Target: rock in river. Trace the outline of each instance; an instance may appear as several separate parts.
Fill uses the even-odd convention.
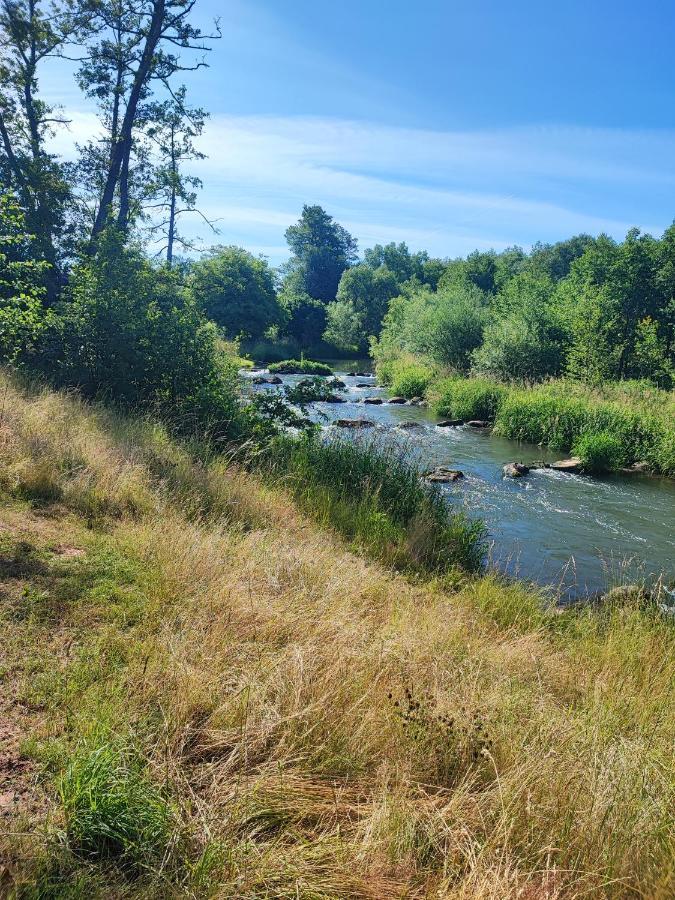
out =
[[[346,428],[352,428],[356,429],[361,428],[367,428],[374,427],[374,422],[364,419],[339,419],[334,422],[335,427]]]
[[[454,470],[441,466],[440,466],[425,476],[427,481],[435,483],[448,483],[457,481],[464,478],[464,474],[459,470]]]
[[[453,419],[451,420],[444,420],[440,422],[436,423],[437,427],[445,428],[448,427],[458,427],[464,424],[463,420],[457,419]]]
[[[346,401],[344,398],[334,394],[331,394],[323,398],[323,402],[333,404],[345,403]]]
[[[506,477],[515,478],[519,478],[528,474],[531,468],[519,462],[512,462],[507,464],[503,468],[503,472]]]
[[[549,464],[548,468],[558,471],[574,474],[582,471],[582,464],[580,459],[576,457],[573,457],[568,459],[557,461]]]
[[[408,401],[403,397],[396,396],[394,397],[389,398],[388,403],[393,404],[404,404]]]
[[[469,427],[478,428],[485,428],[489,427],[489,422],[485,420],[471,420],[466,423]]]
[[[378,397],[368,397],[363,400],[363,404],[376,405],[381,405],[383,402],[382,398]]]
[[[409,430],[418,429],[422,427],[421,423],[413,421],[406,421],[404,422],[400,422],[397,427],[404,430]]]
[[[276,375],[272,375],[267,381],[268,384],[277,385],[279,385],[283,383],[282,379],[278,376]]]

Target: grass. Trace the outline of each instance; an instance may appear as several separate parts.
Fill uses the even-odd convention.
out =
[[[278,439],[260,461],[262,471],[267,478],[288,488],[303,510],[322,525],[334,529],[354,543],[359,549],[397,568],[427,572],[446,573],[457,567],[470,571],[479,570],[484,554],[484,529],[481,523],[453,513],[439,490],[422,482],[420,472],[395,448],[336,438],[325,441],[310,433],[299,441],[287,438]]]
[[[379,382],[388,386],[393,394],[411,399],[424,396],[434,377],[434,371],[432,367],[409,358],[405,357],[378,361],[377,372]]]
[[[23,389],[5,379],[0,435],[2,456],[0,650],[3,683],[0,718],[4,732],[17,735],[3,746],[10,792],[25,799],[2,820],[0,893],[13,897],[89,897],[386,898],[671,898],[675,889],[672,746],[675,738],[675,633],[655,606],[629,599],[556,613],[533,590],[489,576],[409,577],[354,553],[333,530],[320,527],[300,511],[293,484],[271,486],[196,447],[180,446],[149,420],[125,419],[62,394]]]
[[[326,364],[319,362],[308,360],[303,357],[299,360],[283,360],[269,365],[269,372],[277,374],[298,374],[324,376],[332,375],[332,369]]]
[[[575,382],[556,380],[530,387],[506,386],[485,378],[449,378],[438,382],[433,391],[434,410],[440,415],[463,419],[480,418],[493,422],[496,433],[511,439],[546,445],[561,452],[579,451],[590,471],[598,472],[618,469],[636,462],[647,462],[654,472],[671,476],[675,474],[675,392],[666,392],[641,382],[627,382],[593,389]]]

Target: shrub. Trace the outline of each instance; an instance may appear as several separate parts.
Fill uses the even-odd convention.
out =
[[[574,445],[573,453],[581,459],[584,469],[593,473],[600,473],[619,469],[626,461],[624,448],[621,441],[615,436],[606,431],[584,434]]]
[[[409,398],[423,396],[432,380],[433,372],[429,367],[419,364],[402,364],[394,366],[391,379],[391,388],[394,393]]]
[[[173,812],[156,787],[148,780],[140,757],[128,747],[116,747],[106,742],[93,749],[85,746],[76,751],[59,784],[59,793],[66,820],[66,836],[70,846],[75,852],[95,858],[119,858],[136,867],[145,867],[164,853],[169,842]]]
[[[285,360],[269,365],[269,372],[277,374],[293,374],[316,375],[323,375],[328,376],[333,374],[332,369],[324,363],[303,359],[297,360]]]
[[[501,405],[508,393],[508,389],[504,386],[491,380],[483,378],[472,378],[468,379],[450,378],[440,382],[437,389],[437,394],[434,404],[435,411],[440,415],[466,420],[474,418],[494,421]]]

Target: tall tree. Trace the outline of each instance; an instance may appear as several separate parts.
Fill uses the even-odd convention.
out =
[[[0,0],[0,173],[3,182],[15,191],[25,213],[27,230],[34,235],[34,252],[49,263],[50,293],[54,294],[58,268],[58,243],[66,231],[64,226],[68,208],[69,190],[63,166],[46,149],[46,141],[54,126],[65,121],[59,111],[40,99],[38,79],[40,65],[48,58],[63,54],[65,47],[75,39],[83,24],[83,18],[72,14],[65,4],[53,4],[47,7],[38,0]]]
[[[87,62],[80,68],[80,81],[89,93],[102,98],[102,114],[109,128],[110,144],[100,196],[92,228],[92,239],[96,239],[107,222],[114,221],[123,231],[128,228],[132,214],[131,191],[133,155],[138,135],[148,121],[142,106],[150,95],[154,82],[165,88],[169,96],[175,96],[171,81],[177,72],[197,69],[207,64],[203,58],[189,66],[181,60],[180,51],[208,51],[208,40],[218,36],[219,32],[208,35],[189,21],[197,0],[87,0],[99,26],[99,39],[90,57],[95,63]],[[112,99],[107,99],[106,89],[114,84]]]
[[[158,253],[166,253],[167,263],[171,268],[176,244],[184,250],[194,249],[195,244],[183,236],[178,229],[179,218],[187,213],[198,213],[215,233],[214,224],[197,207],[197,191],[202,185],[201,180],[184,172],[183,167],[185,162],[205,158],[196,148],[193,140],[201,135],[207,114],[203,109],[190,107],[185,103],[186,89],[183,85],[169,100],[151,105],[146,113],[149,123],[147,134],[155,146],[159,161],[154,170],[150,189],[152,210],[154,222],[150,230],[152,237],[160,236],[164,243]]]
[[[355,239],[320,206],[310,206],[304,205],[300,220],[285,231],[286,239],[294,255],[289,264],[289,270],[297,280],[300,291],[312,298],[326,303],[335,300],[339,283],[343,272],[356,260],[357,243]]]

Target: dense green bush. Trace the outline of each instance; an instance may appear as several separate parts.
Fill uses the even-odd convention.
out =
[[[270,326],[279,324],[282,318],[282,312],[277,300],[272,270],[266,261],[236,246],[213,248],[208,254],[191,266],[191,284],[196,301],[207,317],[218,324],[229,338],[241,337],[260,338]]]
[[[500,406],[509,391],[506,387],[486,378],[449,378],[441,381],[435,388],[434,410],[440,415],[465,420],[480,419],[494,422]]]
[[[594,474],[616,470],[625,464],[625,449],[620,439],[606,431],[586,433],[574,443],[573,453],[581,460],[584,470]]]
[[[299,360],[284,360],[270,365],[268,370],[272,373],[279,374],[332,375],[333,373],[331,367],[323,363],[302,358]]]
[[[237,398],[237,366],[220,350],[217,328],[204,319],[190,292],[177,273],[152,266],[136,248],[125,246],[122,234],[113,230],[102,235],[96,254],[83,259],[73,270],[66,300],[54,329],[55,343],[61,348],[45,373],[61,384],[78,387],[88,397],[101,397],[131,407],[151,407],[184,428],[214,429],[219,435],[236,437],[244,426]]]

